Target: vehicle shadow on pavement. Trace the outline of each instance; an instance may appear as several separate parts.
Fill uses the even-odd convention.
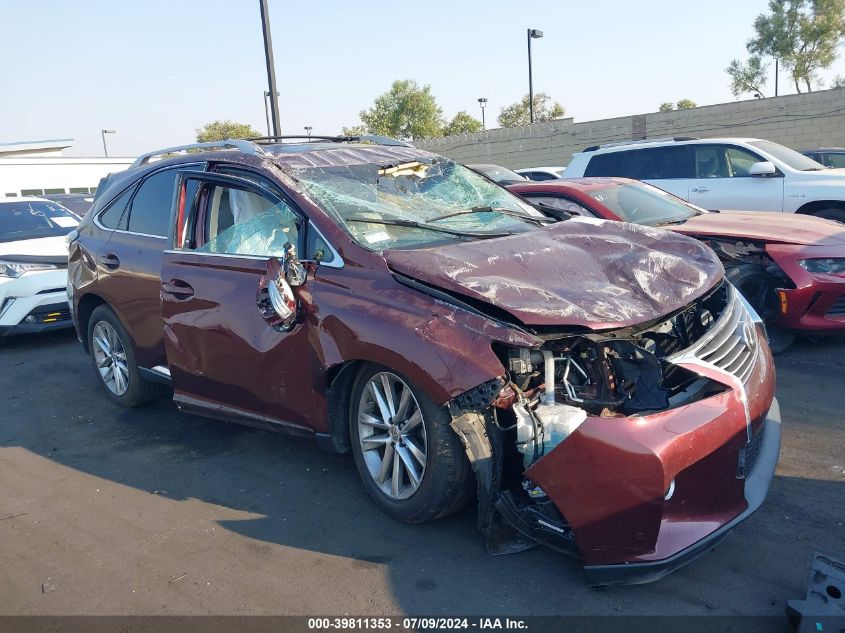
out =
[[[8,417],[0,429],[0,447],[20,447],[81,472],[177,502],[194,500],[256,515],[250,518],[217,521],[222,528],[261,544],[278,545],[349,559],[349,572],[383,569],[397,604],[405,613],[468,614],[622,613],[781,614],[786,599],[802,596],[811,551],[839,546],[831,555],[843,555],[841,508],[845,503],[842,478],[832,471],[829,480],[805,474],[777,477],[766,505],[713,552],[655,584],[631,587],[587,588],[578,561],[541,547],[517,555],[494,557],[485,553],[476,529],[476,511],[472,505],[456,515],[425,525],[404,525],[382,514],[370,501],[360,483],[351,458],[322,451],[311,441],[182,414],[167,398],[138,409],[125,410],[112,405],[99,390],[89,362],[72,336],[58,334],[35,341],[16,342],[0,353],[0,378]],[[369,613],[364,595],[360,612]]]

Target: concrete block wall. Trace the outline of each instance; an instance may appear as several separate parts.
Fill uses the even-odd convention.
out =
[[[714,137],[725,136],[765,138],[799,150],[817,147],[845,146],[845,88],[704,106],[688,110],[645,114],[646,139],[677,136]],[[568,164],[572,154],[592,145],[635,139],[636,126],[634,115],[579,123],[570,118],[523,127],[494,129],[481,132],[415,142],[417,147],[445,155],[465,163],[494,163],[515,169],[525,167]]]

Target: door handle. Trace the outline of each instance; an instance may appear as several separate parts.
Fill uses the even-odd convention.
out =
[[[169,282],[162,282],[161,287],[162,293],[168,294],[179,300],[186,300],[192,298],[194,295],[194,289],[186,282],[180,279],[176,279]]]
[[[702,187],[694,187],[690,190],[693,192],[700,193],[705,193],[710,191],[710,189],[706,187],[700,186]]]
[[[113,270],[117,269],[120,265],[120,261],[116,254],[112,253],[107,253],[109,254],[99,256],[99,262],[103,265],[108,269]]]

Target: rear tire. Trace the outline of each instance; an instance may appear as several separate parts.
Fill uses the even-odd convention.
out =
[[[132,340],[128,333],[111,308],[105,305],[99,305],[92,313],[88,323],[87,341],[91,359],[98,381],[110,399],[117,404],[124,407],[136,407],[155,399],[162,391],[159,385],[144,380],[141,376],[136,362]]]
[[[775,324],[780,308],[779,300],[775,291],[778,285],[777,279],[768,273],[763,266],[752,264],[743,264],[729,269],[726,273],[727,278],[747,300],[757,312],[766,325],[769,346],[773,354],[781,353],[791,346],[797,336]]]
[[[845,224],[845,209],[837,208],[827,208],[812,212],[812,215]]]
[[[474,491],[474,477],[462,443],[451,427],[451,416],[446,408],[439,406],[403,376],[385,367],[373,364],[364,366],[353,384],[349,408],[350,443],[357,470],[367,492],[385,513],[398,520],[410,523],[422,523],[456,512],[471,499]]]

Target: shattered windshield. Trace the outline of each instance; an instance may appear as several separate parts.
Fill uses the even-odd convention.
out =
[[[459,164],[444,158],[421,155],[414,159],[378,164],[374,162],[361,162],[297,168],[291,171],[315,202],[328,213],[362,246],[378,252],[392,248],[404,248],[438,243],[495,237],[534,230],[547,221],[542,214],[507,191]]]

